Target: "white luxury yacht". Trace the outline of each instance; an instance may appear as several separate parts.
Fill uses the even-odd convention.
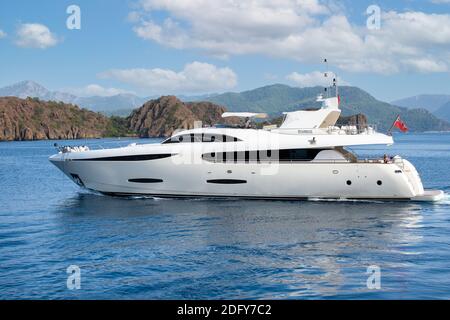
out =
[[[214,197],[261,199],[376,199],[430,201],[440,200],[444,194],[439,190],[424,190],[419,174],[410,162],[400,157],[373,159],[360,159],[345,148],[350,146],[373,145],[393,145],[393,136],[380,133],[369,126],[335,126],[340,114],[338,94],[334,97],[318,98],[323,104],[319,110],[286,112],[283,123],[279,127],[267,126],[261,129],[250,128],[231,128],[219,126],[197,128],[176,132],[169,139],[157,144],[134,144],[119,148],[90,150],[86,147],[61,147],[59,153],[50,157],[50,161],[81,187],[111,195],[145,195],[159,197]],[[252,117],[264,117],[264,114],[226,112],[223,117],[236,116],[248,119]]]

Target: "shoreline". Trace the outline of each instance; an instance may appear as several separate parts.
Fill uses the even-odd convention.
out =
[[[11,142],[27,142],[48,141],[76,141],[85,140],[92,141],[104,139],[118,139],[116,140],[125,139],[160,139],[169,138],[165,136],[162,136],[140,137],[136,135],[137,136],[119,136],[117,137],[111,136],[96,138],[87,138],[65,139],[43,139],[21,140],[0,140],[0,143]],[[450,131],[425,131],[421,132],[411,132],[407,134],[450,134]]]

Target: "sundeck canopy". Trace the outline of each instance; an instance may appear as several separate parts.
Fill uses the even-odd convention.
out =
[[[222,114],[223,119],[224,118],[229,117],[234,117],[251,118],[266,118],[269,116],[265,113],[260,113],[242,112],[226,112]]]

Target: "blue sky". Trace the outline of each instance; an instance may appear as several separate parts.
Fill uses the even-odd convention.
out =
[[[306,86],[323,83],[319,71],[325,71],[321,59],[328,57],[331,69],[337,72],[342,82],[361,87],[380,99],[388,101],[422,93],[450,93],[450,0],[398,1],[335,1],[306,0],[297,2],[293,0],[237,2],[205,0],[189,1],[157,0],[79,0],[73,1],[51,0],[36,1],[20,0],[0,2],[0,87],[24,80],[33,80],[53,90],[69,91],[79,95],[101,94],[106,95],[121,92],[132,92],[142,96],[161,94],[198,94],[229,91],[241,91],[275,83],[283,83],[295,86]],[[66,28],[67,7],[74,4],[81,8],[81,30],[70,30]],[[381,10],[380,30],[368,30],[366,26],[366,8],[375,3]]]

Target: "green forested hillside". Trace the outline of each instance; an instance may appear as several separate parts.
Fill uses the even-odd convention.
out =
[[[279,114],[284,111],[288,111],[321,106],[315,100],[318,95],[324,92],[323,87],[297,88],[281,84],[277,84],[239,93],[225,93],[207,98],[207,100],[227,107],[230,111],[243,111],[266,112],[274,116]],[[377,125],[379,130],[387,130],[391,125],[398,114],[400,114],[402,118],[407,124],[411,131],[429,131],[431,130],[442,131],[450,130],[450,123],[439,119],[429,112],[423,109],[409,109],[402,107],[394,106],[388,103],[380,101],[376,99],[368,93],[356,87],[346,86],[340,87],[341,107],[345,116],[361,113],[366,115],[370,124]]]

